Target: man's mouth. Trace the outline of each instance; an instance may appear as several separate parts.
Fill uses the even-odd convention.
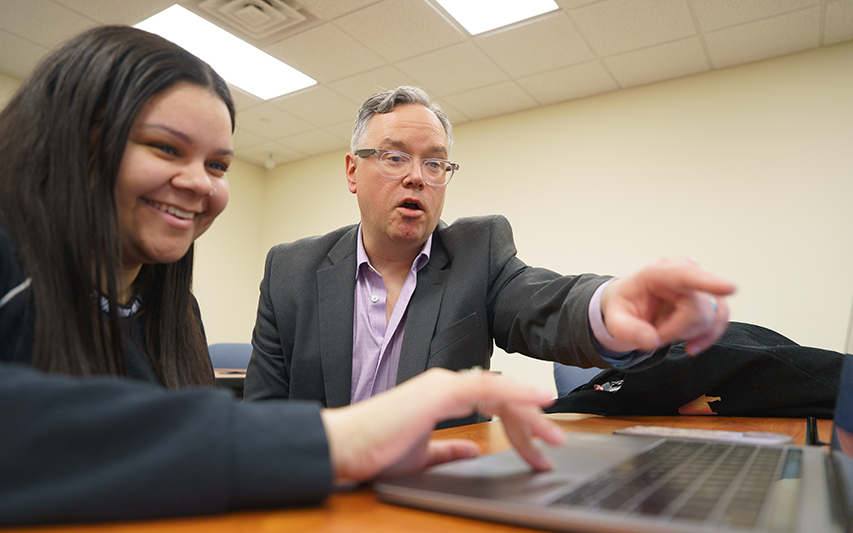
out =
[[[195,213],[183,211],[171,205],[166,204],[152,201],[143,198],[142,200],[147,204],[162,211],[173,215],[179,218],[184,219],[191,220],[195,217]]]
[[[413,201],[405,201],[399,206],[405,209],[416,210],[422,210],[421,206],[417,203]]]

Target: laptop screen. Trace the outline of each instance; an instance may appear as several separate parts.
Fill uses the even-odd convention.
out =
[[[850,356],[846,356],[842,368],[842,372],[834,418],[833,445],[834,449],[839,450],[849,457],[853,457],[853,362],[849,361]]]
[[[844,359],[837,401],[835,410],[832,440],[832,447],[839,476],[846,497],[848,512],[853,511],[853,356],[848,354]]]

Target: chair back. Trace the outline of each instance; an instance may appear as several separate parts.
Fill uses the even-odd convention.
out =
[[[590,368],[583,368],[564,365],[554,362],[554,377],[557,390],[558,396],[562,397],[569,393],[576,388],[586,383],[604,369],[594,367]]]
[[[246,369],[248,365],[252,352],[252,345],[249,343],[217,343],[209,346],[209,353],[214,369]]]

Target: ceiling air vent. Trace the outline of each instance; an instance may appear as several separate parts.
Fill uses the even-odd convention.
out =
[[[180,2],[182,5],[246,41],[260,47],[268,45],[300,32],[322,22],[293,0],[192,0]]]

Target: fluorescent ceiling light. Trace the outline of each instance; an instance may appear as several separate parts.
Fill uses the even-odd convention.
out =
[[[275,58],[178,5],[173,6],[139,23],[135,27],[161,36],[177,44],[208,63],[229,83],[262,99],[267,100],[314,85],[316,81]]]
[[[472,35],[481,33],[559,9],[554,0],[434,0],[439,4]]]

